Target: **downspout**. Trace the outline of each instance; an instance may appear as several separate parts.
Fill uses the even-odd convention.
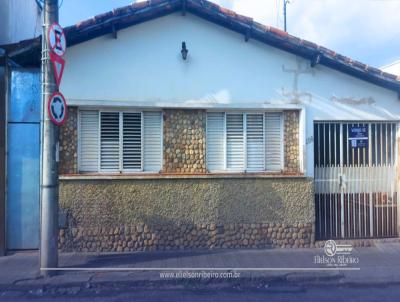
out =
[[[0,48],[0,65],[3,69],[3,77],[0,82],[3,87],[0,87],[0,256],[5,256],[6,252],[5,235],[6,222],[5,221],[6,217],[5,213],[6,193],[6,116],[7,90],[8,84],[7,75],[9,74],[7,65],[8,65],[6,52]]]

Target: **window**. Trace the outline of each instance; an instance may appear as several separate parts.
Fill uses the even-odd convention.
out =
[[[160,172],[162,164],[162,117],[161,112],[127,112],[111,111],[81,110],[79,124],[79,170],[82,172],[134,172],[139,171]]]
[[[246,171],[250,172],[263,171],[281,171],[283,168],[283,118],[281,112],[254,113],[239,113],[209,112],[207,115],[207,167],[209,171]]]

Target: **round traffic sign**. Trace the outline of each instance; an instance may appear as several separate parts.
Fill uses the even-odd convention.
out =
[[[60,92],[56,92],[49,98],[48,105],[48,112],[49,116],[53,123],[57,125],[58,126],[60,126],[64,124],[67,118],[67,105],[64,97]]]
[[[55,22],[49,27],[48,34],[48,40],[49,46],[52,51],[59,56],[63,56],[65,52],[66,48],[66,39],[63,28],[57,23]]]

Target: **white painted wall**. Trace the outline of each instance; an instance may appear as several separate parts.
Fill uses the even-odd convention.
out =
[[[246,43],[243,36],[192,15],[181,16],[177,13],[119,31],[116,41],[110,34],[69,48],[66,54],[66,64],[61,89],[70,104],[90,106],[104,105],[109,106],[217,108],[303,108],[303,112],[305,132],[302,140],[308,139],[309,143],[306,147],[307,157],[307,175],[313,176],[313,120],[400,120],[400,102],[395,92],[368,83],[320,65],[310,69],[308,61],[253,40]],[[188,61],[183,61],[180,54],[182,41],[186,41],[189,52]]]
[[[35,0],[0,0],[0,45],[18,42],[22,40],[33,38],[41,34],[42,27],[41,13]]]

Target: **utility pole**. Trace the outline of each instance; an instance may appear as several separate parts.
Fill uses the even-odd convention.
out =
[[[289,0],[284,0],[283,2],[284,8],[283,6],[284,22],[284,31],[287,32],[287,5],[289,2]]]
[[[47,104],[50,96],[58,90],[55,79],[52,64],[50,60],[50,52],[48,40],[48,33],[50,25],[54,22],[58,22],[58,0],[44,0],[44,20],[42,38],[42,65],[41,69],[42,77],[42,100],[41,151],[41,200],[40,207],[41,211],[40,220],[40,268],[42,276],[47,276],[51,273],[45,268],[56,268],[58,265],[58,152],[59,130],[57,126],[53,124],[49,117]]]

